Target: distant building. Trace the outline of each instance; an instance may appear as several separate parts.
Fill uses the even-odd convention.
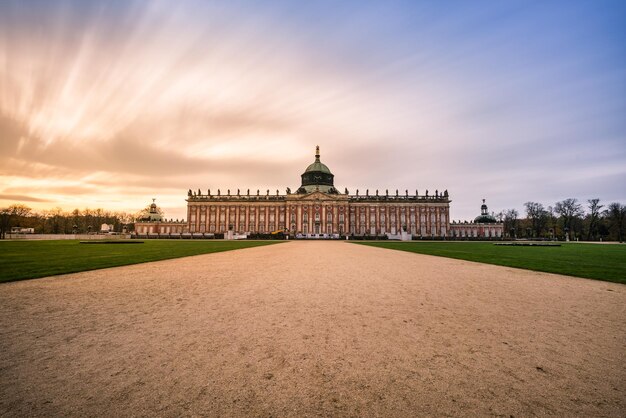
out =
[[[142,235],[161,235],[180,234],[187,231],[186,221],[170,220],[163,219],[158,210],[154,199],[150,206],[149,211],[146,215],[135,222],[135,233]]]
[[[450,236],[454,238],[501,238],[503,235],[504,224],[497,221],[495,217],[489,214],[484,198],[481,207],[481,214],[475,218],[473,222],[460,222],[458,223],[454,222],[450,224]]]
[[[11,227],[11,234],[34,234],[34,228],[28,228],[16,226],[17,227]]]

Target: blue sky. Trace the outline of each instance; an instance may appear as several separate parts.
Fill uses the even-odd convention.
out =
[[[626,203],[626,2],[592,1],[452,2],[176,2],[92,2],[18,1],[0,4],[0,205],[21,202],[36,208],[100,207],[134,212],[155,196],[171,217],[184,216],[186,189],[297,189],[301,172],[311,162],[315,145],[322,147],[322,160],[332,169],[339,189],[450,190],[452,219],[469,219],[476,215],[483,197],[494,212],[514,207],[521,211],[524,201],[538,201],[547,206],[568,197]]]

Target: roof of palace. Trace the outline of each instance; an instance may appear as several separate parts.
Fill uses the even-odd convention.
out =
[[[320,172],[328,174],[332,174],[330,170],[325,164],[321,163],[320,159],[319,146],[316,147],[315,161],[306,168],[305,173],[308,172]]]
[[[316,145],[315,161],[309,165],[301,176],[302,180],[301,185],[293,194],[289,187],[283,196],[277,189],[274,195],[269,189],[264,193],[260,191],[236,189],[236,193],[228,188],[224,194],[219,188],[216,193],[212,194],[210,188],[205,194],[199,188],[196,193],[189,188],[187,202],[210,202],[214,201],[225,202],[283,201],[290,200],[307,200],[313,197],[325,199],[344,200],[357,203],[374,202],[391,202],[450,203],[447,189],[442,194],[437,190],[430,196],[427,189],[425,195],[420,195],[416,189],[414,195],[410,195],[407,189],[403,193],[397,189],[390,193],[387,189],[383,191],[365,189],[365,194],[357,189],[355,194],[351,195],[346,188],[344,194],[334,187],[334,176],[328,167],[320,161],[320,148]]]

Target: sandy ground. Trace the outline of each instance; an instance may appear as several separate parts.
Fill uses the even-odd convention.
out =
[[[297,416],[626,416],[626,286],[336,242],[291,242],[283,244],[0,285],[0,414],[7,416]]]

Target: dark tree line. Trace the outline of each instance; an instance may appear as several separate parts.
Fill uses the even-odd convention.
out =
[[[565,239],[567,235],[571,240],[605,241],[609,240],[623,242],[626,236],[626,205],[616,202],[604,205],[597,199],[589,199],[584,205],[576,199],[570,198],[546,207],[541,203],[529,201],[525,203],[525,217],[521,217],[516,209],[504,210],[496,215],[499,221],[504,223],[505,236],[520,238]],[[20,204],[16,204],[0,209],[0,238],[4,239],[14,226],[34,229],[35,233],[58,234],[86,233],[99,231],[102,224],[113,225],[113,231],[122,232],[124,227],[128,231],[134,231],[134,221],[146,216],[149,210],[149,206],[134,214],[123,212],[112,212],[101,209],[76,209],[68,212],[58,208],[36,212],[27,206]]]
[[[525,218],[520,218],[517,210],[511,209],[500,212],[497,218],[504,223],[505,236],[521,238],[540,238],[596,241],[616,240],[622,242],[626,235],[624,227],[626,226],[626,205],[615,202],[605,205],[601,204],[600,199],[590,199],[584,204],[573,198],[569,198],[546,207],[541,203],[529,201],[524,204],[525,212]]]
[[[113,225],[113,231],[121,233],[124,227],[130,231],[134,229],[134,221],[137,215],[123,212],[112,212],[101,209],[91,209],[64,211],[60,208],[35,212],[30,208],[21,204],[16,204],[0,209],[0,238],[4,239],[7,233],[11,232],[11,227],[33,228],[35,233],[60,234],[99,232],[102,224]]]

